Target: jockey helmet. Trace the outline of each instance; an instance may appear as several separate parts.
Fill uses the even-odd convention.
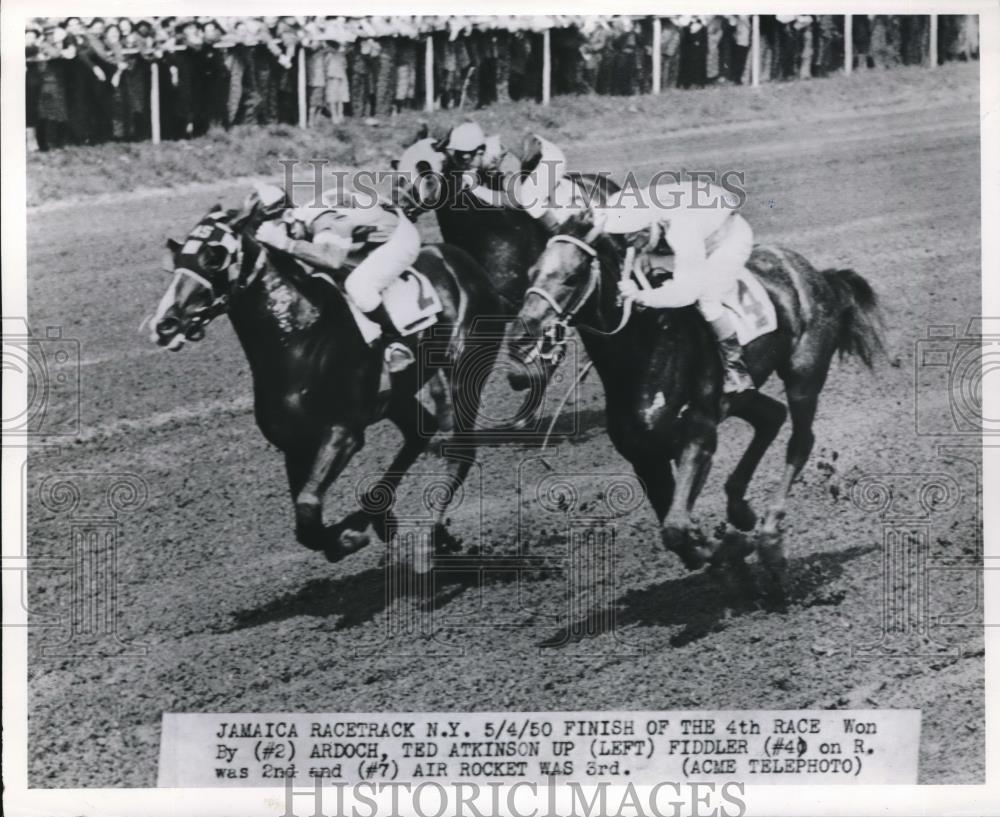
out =
[[[243,203],[244,212],[250,212],[256,207],[260,207],[261,211],[268,217],[272,217],[280,213],[289,204],[284,190],[272,184],[259,182],[254,185],[254,190],[249,193]]]
[[[484,132],[476,122],[465,122],[452,129],[446,149],[462,153],[473,153],[485,147],[486,139]]]

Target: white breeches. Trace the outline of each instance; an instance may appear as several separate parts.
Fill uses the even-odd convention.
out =
[[[381,292],[392,284],[404,270],[416,261],[420,251],[421,239],[416,226],[405,217],[400,217],[395,229],[386,242],[372,251],[347,277],[344,284],[346,292],[354,304],[363,312],[370,312],[378,307],[381,302]]]

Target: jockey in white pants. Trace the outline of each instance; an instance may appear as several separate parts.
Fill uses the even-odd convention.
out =
[[[512,203],[527,212],[545,226],[553,234],[569,216],[583,209],[582,202],[574,201],[576,194],[575,184],[565,177],[566,160],[562,150],[553,143],[532,133],[526,138],[523,151],[522,173],[513,172],[521,179],[510,193]],[[467,122],[453,128],[445,149],[450,154],[453,166],[460,170],[469,171],[467,185],[471,192],[489,206],[504,206],[508,201],[499,192],[482,183],[482,177],[505,175],[501,166],[508,153],[496,135],[487,137],[477,123]]]
[[[373,346],[384,334],[390,341],[385,352],[391,370],[397,371],[413,361],[412,353],[398,338],[398,334],[382,303],[382,292],[416,261],[422,245],[416,226],[396,208],[372,197],[365,199],[354,195],[338,205],[291,208],[285,211],[281,221],[265,221],[256,231],[256,238],[264,245],[291,255],[315,269],[315,274],[351,269],[343,283],[347,296],[367,320],[359,323],[365,341]],[[262,200],[270,194],[258,189]]]
[[[735,293],[738,274],[750,257],[753,246],[753,231],[748,222],[737,212],[741,201],[732,193],[717,186],[693,181],[686,183],[657,184],[655,188],[627,189],[616,195],[605,207],[595,208],[595,224],[607,233],[627,235],[640,254],[636,262],[645,267],[664,266],[655,258],[671,251],[674,256],[673,277],[659,286],[643,290],[631,277],[619,285],[622,295],[642,306],[654,308],[676,308],[695,304],[712,328],[718,340],[725,365],[723,388],[726,393],[738,393],[755,387],[746,365],[733,320],[722,302]]]

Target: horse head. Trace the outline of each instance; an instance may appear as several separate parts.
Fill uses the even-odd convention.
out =
[[[576,324],[581,314],[596,312],[595,295],[601,291],[605,268],[617,258],[617,248],[595,222],[593,211],[588,209],[569,218],[558,233],[550,238],[545,249],[528,273],[530,285],[525,294],[523,305],[511,328],[508,343],[511,356],[526,365],[507,374],[510,385],[516,390],[539,387],[538,379],[547,381],[565,355],[567,329]]]
[[[192,230],[183,242],[167,239],[168,258],[164,267],[174,275],[150,323],[150,340],[173,351],[179,350],[186,340],[197,341],[203,337],[208,323],[227,309],[232,284],[237,276],[241,252],[240,237],[234,222],[238,214],[225,211],[217,204]]]
[[[443,171],[446,157],[433,138],[426,137],[417,141],[405,149],[398,159],[393,160],[391,164],[394,172],[392,199],[412,221],[422,213],[433,209],[440,204],[444,192]]]

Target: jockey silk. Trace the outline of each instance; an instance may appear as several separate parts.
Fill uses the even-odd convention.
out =
[[[415,225],[395,210],[379,205],[365,207],[340,207],[296,208],[294,216],[304,227],[307,235],[315,246],[322,247],[330,261],[330,266],[336,268],[355,267],[345,280],[344,287],[349,297],[362,312],[371,312],[381,304],[381,294],[405,269],[416,261],[420,251],[421,240]],[[388,236],[384,242],[364,256],[359,256],[352,238],[355,227],[370,226]]]
[[[650,239],[644,252],[651,255],[663,236],[675,256],[674,278],[655,289],[647,301],[650,306],[672,308],[697,303],[708,321],[718,320],[722,312],[721,301],[732,293],[739,272],[749,258],[753,247],[753,232],[749,224],[737,211],[738,200],[732,193],[719,187],[694,181],[680,184],[664,184],[640,190],[626,189],[611,199],[605,207],[594,208],[595,222],[607,233],[626,235],[650,230]]]

